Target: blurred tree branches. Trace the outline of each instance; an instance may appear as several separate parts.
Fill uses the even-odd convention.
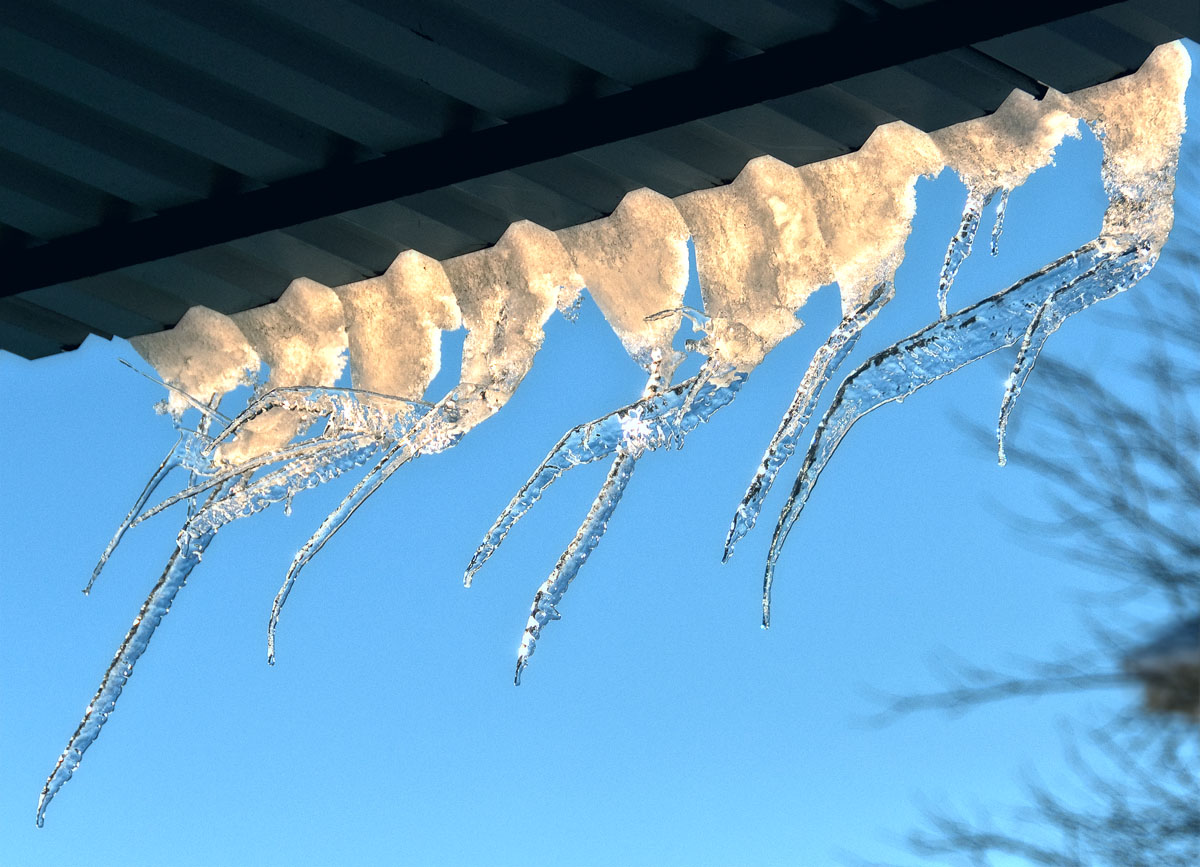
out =
[[[945,664],[937,691],[891,698],[878,718],[884,722],[912,712],[935,709],[957,714],[998,699],[1131,685],[1129,704],[1112,719],[1076,724],[1066,746],[1079,783],[1072,792],[1051,789],[1041,782],[1027,783],[1028,802],[1001,815],[968,816],[941,808],[927,812],[926,826],[909,834],[909,849],[927,863],[1026,864],[1056,867],[1200,865],[1200,208],[1188,199],[1177,202],[1177,225],[1154,277],[1136,290],[1137,316],[1107,316],[1110,325],[1151,349],[1138,359],[1098,370],[1047,357],[1039,362],[1009,450],[1012,464],[1035,469],[1048,483],[1052,518],[1009,515],[1016,529],[1062,556],[1113,578],[1111,589],[1093,596],[1083,610],[1091,625],[1092,647],[1057,659],[1018,662],[1007,672],[959,660]],[[1198,191],[1197,169],[1180,167],[1179,190]]]

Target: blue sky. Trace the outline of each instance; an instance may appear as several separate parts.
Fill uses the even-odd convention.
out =
[[[174,437],[169,421],[151,410],[162,390],[117,363],[137,356],[125,342],[91,339],[79,351],[31,363],[0,353],[6,411],[0,419],[0,527],[0,846],[7,864],[338,864],[828,864],[858,856],[906,862],[901,839],[929,804],[973,808],[1021,801],[1022,775],[1066,781],[1059,718],[1127,700],[1122,692],[993,705],[956,720],[928,713],[879,730],[862,724],[880,706],[869,692],[911,693],[937,686],[928,664],[946,647],[985,666],[1083,641],[1074,593],[1105,580],[1050,556],[1045,541],[1023,537],[1002,520],[1003,508],[1044,515],[1046,485],[1016,459],[998,469],[993,444],[968,426],[992,427],[1013,354],[1002,352],[862,421],[841,446],[791,537],[776,580],[771,631],[759,629],[762,561],[788,482],[772,493],[762,522],[724,567],[719,558],[729,519],[813,351],[837,320],[836,294],[825,288],[802,314],[807,326],[768,357],[730,407],[692,435],[683,451],[646,455],[604,540],[570,591],[517,689],[510,678],[532,595],[581,521],[606,472],[602,463],[568,474],[516,530],[466,591],[461,571],[496,514],[564,430],[635,399],[644,381],[590,301],[576,324],[553,318],[535,368],[509,405],[453,449],[401,470],[302,574],[280,626],[277,666],[265,665],[265,629],[271,602],[293,553],[348,488],[344,483],[298,497],[291,518],[278,509],[223,530],[160,628],[104,732],[37,831],[32,820],[39,790],[168,554],[181,517],[169,512],[130,534],[89,598],[80,592],[103,545]],[[954,310],[991,293],[1096,235],[1103,207],[1098,145],[1088,134],[1012,195],[998,259],[983,244],[962,268],[950,300]],[[936,317],[937,274],[966,192],[949,172],[918,187],[918,213],[894,301],[870,328],[844,370]],[[1141,339],[1104,325],[1107,312],[1136,312],[1136,293],[1154,292],[1154,275],[1134,291],[1069,322],[1047,351],[1083,363],[1113,365],[1136,357]],[[1023,446],[1021,416],[1039,412],[1036,371],[1016,411],[1014,445]]]

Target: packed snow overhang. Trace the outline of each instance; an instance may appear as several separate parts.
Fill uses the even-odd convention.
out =
[[[727,183],[753,158],[767,154],[795,167],[854,151],[881,125],[900,119],[927,132],[995,111],[1014,88],[1041,97],[1049,86],[1066,93],[1137,69],[1154,45],[1182,36],[1200,37],[1200,8],[1191,0],[984,3],[964,17],[957,1],[748,0],[738,4],[644,0],[618,15],[594,4],[539,0],[515,15],[482,0],[422,3],[419,15],[395,4],[362,0],[323,15],[285,2],[160,4],[147,0],[56,0],[51,4],[7,4],[1,14],[0,239],[7,265],[0,289],[0,348],[33,358],[78,345],[87,334],[134,336],[172,327],[195,304],[231,315],[273,301],[298,276],[340,286],[379,274],[406,248],[443,260],[494,244],[509,225],[525,218],[553,230],[607,216],[628,191],[645,187],[670,197]]]

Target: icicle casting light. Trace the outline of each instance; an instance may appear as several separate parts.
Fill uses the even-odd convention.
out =
[[[279,615],[303,568],[372,493],[409,460],[445,450],[505,405],[529,371],[553,311],[571,315],[585,286],[629,354],[649,375],[639,400],[567,432],[499,516],[466,567],[468,585],[521,517],[567,469],[611,457],[607,478],[577,533],[534,596],[516,663],[517,682],[570,584],[601,537],[642,454],[676,444],[735,398],[746,378],[772,349],[801,326],[796,315],[817,288],[837,283],[843,320],[815,353],[731,523],[723,558],[753,528],[766,495],[808,425],[821,392],[879,310],[890,300],[915,211],[915,181],[950,167],[969,188],[961,224],[948,248],[937,292],[941,318],[869,359],[844,379],[812,434],[789,498],[776,524],[763,579],[763,627],[769,626],[771,585],[782,548],[832,453],[857,419],[997,350],[1018,345],[997,428],[1001,464],[1006,420],[1046,340],[1069,316],[1132,287],[1152,269],[1172,226],[1174,184],[1191,62],[1181,44],[1158,47],[1136,74],[1070,94],[1049,91],[1041,100],[1015,90],[993,115],[927,134],[898,121],[878,128],[857,153],[795,168],[768,156],[752,160],[731,184],[670,199],[644,188],[628,194],[609,218],[553,232],[526,221],[513,224],[493,247],[439,262],[410,249],[378,277],[332,289],[301,277],[275,303],[228,317],[196,306],[171,330],[130,341],[169,386],[166,405],[181,433],[99,560],[92,582],[127,530],[176,502],[188,504],[175,551],[140,611],[40,795],[36,823],[98,735],[173,598],[221,527],[348,472],[368,468],[362,478],[295,556],[270,612],[267,655],[273,663]],[[990,297],[952,314],[948,305],[955,274],[971,251],[985,204],[1000,195],[990,251],[996,253],[1008,194],[1051,160],[1064,136],[1078,136],[1080,120],[1090,125],[1103,147],[1102,179],[1109,200],[1099,237]],[[435,404],[421,399],[439,369],[441,332],[466,327],[459,384]],[[701,335],[687,344],[704,358],[699,374],[678,383],[673,376],[685,356],[671,347],[685,317]],[[684,309],[689,238],[694,242],[704,311]],[[221,397],[241,384],[256,384],[253,400],[232,420],[218,412]],[[156,487],[175,468],[190,474],[185,490],[147,509]],[[353,388],[335,388],[348,354]],[[201,415],[194,431],[181,425],[189,409]],[[270,370],[265,382],[256,381],[262,363]]]

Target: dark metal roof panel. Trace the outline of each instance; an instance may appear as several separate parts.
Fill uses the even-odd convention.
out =
[[[608,214],[626,191],[645,185],[671,196],[731,180],[749,159],[766,152],[797,165],[852,151],[879,125],[899,118],[929,130],[993,111],[1013,88],[1071,90],[1133,71],[1155,45],[1181,35],[1200,36],[1200,5],[1191,0],[1129,0],[1123,3],[1015,2],[990,4],[994,19],[1043,21],[1029,30],[914,51],[888,68],[873,68],[890,32],[921,45],[939,45],[938,26],[971,30],[948,0],[640,0],[424,0],[192,0],[51,0],[0,5],[0,245],[12,267],[0,303],[0,347],[32,358],[78,344],[88,332],[129,335],[171,326],[192,303],[231,313],[269,302],[300,274],[335,286],[380,272],[407,247],[442,259],[489,245],[517,218],[557,228]],[[238,222],[253,191],[275,192],[292,183],[264,233],[233,233],[208,248],[177,239],[114,268],[100,261],[130,231],[169,225],[164,217],[202,202],[211,228]],[[304,198],[308,188],[334,193],[347,171],[380,166],[379,154],[417,179],[416,192],[343,210]],[[630,123],[618,113],[591,142],[577,130],[622,97],[641,112],[656,104],[666,118],[685,102],[684,122]],[[465,148],[490,167],[452,166],[440,158],[489,131],[504,133],[511,153]],[[22,262],[71,263],[66,281],[41,287]],[[853,39],[874,27],[877,50],[854,55]],[[799,69],[813,83],[787,92],[776,85]],[[749,82],[761,92],[730,96],[726,81]],[[90,250],[93,254],[36,258],[41,250]],[[200,216],[175,223],[209,235]],[[454,180],[420,187],[422,172]],[[821,82],[822,65],[847,71]]]

